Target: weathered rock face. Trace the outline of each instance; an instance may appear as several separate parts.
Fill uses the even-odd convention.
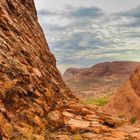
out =
[[[134,117],[138,120],[136,121],[140,121],[140,110],[139,112],[140,108],[140,65],[135,71],[133,75],[132,75],[128,81],[126,81],[116,94],[114,96],[112,99],[112,100],[107,107],[108,109],[106,110],[111,111],[113,108],[116,109],[117,113],[120,114],[124,115],[125,116],[130,119],[133,117]]]
[[[136,70],[133,76],[130,77],[130,82],[131,80],[132,87],[135,91],[138,97],[139,95],[140,97],[140,65]]]
[[[47,124],[46,117],[49,112],[57,108],[61,108],[66,101],[71,100],[75,100],[69,89],[65,85],[60,76],[59,72],[56,67],[56,61],[54,57],[51,53],[49,49],[43,33],[37,20],[36,12],[33,0],[1,0],[0,3],[0,111],[1,109],[0,116],[0,129],[2,129],[0,132],[6,137],[10,137],[3,128],[9,129],[8,133],[12,132],[13,125],[23,121],[31,125],[42,127]]]

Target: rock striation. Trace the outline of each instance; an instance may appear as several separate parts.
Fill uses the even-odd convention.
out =
[[[114,122],[110,116],[103,113],[100,113],[91,108],[81,105],[73,95],[68,87],[64,83],[56,66],[56,61],[49,49],[40,25],[38,23],[35,7],[33,0],[1,0],[0,3],[0,139],[5,140],[43,140],[55,140],[78,139],[84,140],[86,139],[90,140],[94,139],[107,140],[113,138],[117,139],[118,135],[124,138],[128,138],[129,134],[121,130],[114,129],[119,123]]]

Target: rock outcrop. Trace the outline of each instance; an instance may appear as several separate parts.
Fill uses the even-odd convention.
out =
[[[89,68],[82,68],[78,69],[74,68],[70,68],[65,71],[63,75],[63,79],[66,80],[66,81],[74,78],[81,79],[85,77],[85,78],[87,77],[88,78],[109,76],[115,75],[119,76],[123,76],[124,78],[124,76],[129,77],[140,64],[140,62],[123,61],[114,61],[112,62],[106,62],[97,64]]]
[[[93,139],[107,140],[115,137],[117,139],[119,132],[119,137],[129,137],[129,134],[121,130],[112,129],[118,125],[107,115],[102,113],[99,113],[95,110],[81,105],[65,85],[56,67],[56,62],[54,57],[51,53],[49,49],[43,33],[37,20],[36,12],[33,0],[1,0],[0,3],[0,139],[5,140],[43,140],[55,140],[77,139],[77,133],[80,140]]]
[[[135,71],[133,75],[129,78],[129,80],[124,83],[118,91],[113,97],[111,100],[111,101],[107,106],[108,109],[106,109],[109,113],[112,110],[116,111],[118,114],[122,114],[123,115],[127,118],[131,120],[131,118],[135,118],[137,122],[140,122],[140,110],[139,112],[140,108],[140,65]],[[117,110],[114,110],[115,109]]]
[[[67,85],[74,91],[75,95],[79,97],[80,98],[84,98],[100,96],[104,96],[109,95],[116,92],[118,88],[119,87],[120,87],[122,83],[128,79],[129,77],[134,71],[138,66],[140,63],[140,62],[122,61],[115,61],[111,62],[106,62],[97,64],[89,68],[84,68],[78,69],[74,68],[70,68],[65,71],[63,75],[63,78]]]
[[[53,110],[62,108],[66,102],[70,101],[68,100],[74,101],[75,99],[70,90],[65,85],[56,67],[56,61],[54,57],[51,53],[49,49],[43,33],[41,28],[37,20],[37,15],[34,4],[33,0],[1,0],[0,3],[0,131],[1,135],[5,137],[10,137],[12,133],[18,131],[19,127],[23,123],[33,126],[44,128],[47,123],[47,114]]]

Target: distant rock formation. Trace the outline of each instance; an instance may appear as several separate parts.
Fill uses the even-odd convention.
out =
[[[63,78],[67,85],[75,92],[77,92],[74,94],[81,98],[87,97],[91,97],[109,94],[115,93],[117,89],[122,83],[123,82],[129,78],[129,77],[134,71],[140,63],[140,62],[119,61],[118,61],[115,61],[111,62],[106,62],[97,64],[89,68],[84,68],[78,69],[74,68],[70,68],[65,71],[63,75]]]
[[[113,97],[108,105],[107,104],[106,111],[109,112],[111,111],[111,108],[115,108],[112,110],[116,109],[116,111],[118,114],[122,114],[123,115],[127,118],[129,119],[133,118],[137,118],[135,119],[140,122],[140,110],[139,112],[140,108],[140,65],[135,71],[133,75],[129,78],[130,79],[126,81],[116,93]]]
[[[89,78],[108,76],[116,75],[121,76],[125,76],[129,77],[134,71],[140,63],[140,62],[123,61],[115,61],[111,62],[106,62],[97,64],[89,68],[80,68],[78,69],[74,68],[70,68],[65,71],[63,75],[64,80],[66,80],[66,81],[73,78],[78,78],[78,79],[86,77],[91,77]]]

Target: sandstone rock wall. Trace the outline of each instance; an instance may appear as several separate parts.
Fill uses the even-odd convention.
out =
[[[107,110],[116,109],[117,113],[120,114],[124,115],[126,118],[130,119],[134,117],[136,117],[138,123],[139,120],[140,122],[140,110],[139,112],[140,108],[140,65],[135,71],[133,75],[131,76],[129,80],[124,83],[119,90],[112,99],[112,100],[108,106],[108,109],[110,105],[111,108],[109,109]]]
[[[30,125],[42,127],[47,124],[46,119],[47,114],[51,111],[57,108],[61,108],[66,101],[71,100],[75,100],[69,89],[65,85],[61,78],[60,74],[56,67],[56,61],[49,49],[43,33],[37,19],[37,15],[34,4],[33,0],[1,0],[0,3],[0,128],[1,132],[6,137],[10,137],[8,133],[12,133],[14,126],[20,122],[25,122]],[[9,126],[10,127],[6,127],[5,124]],[[5,130],[5,128],[9,129],[11,130]]]

